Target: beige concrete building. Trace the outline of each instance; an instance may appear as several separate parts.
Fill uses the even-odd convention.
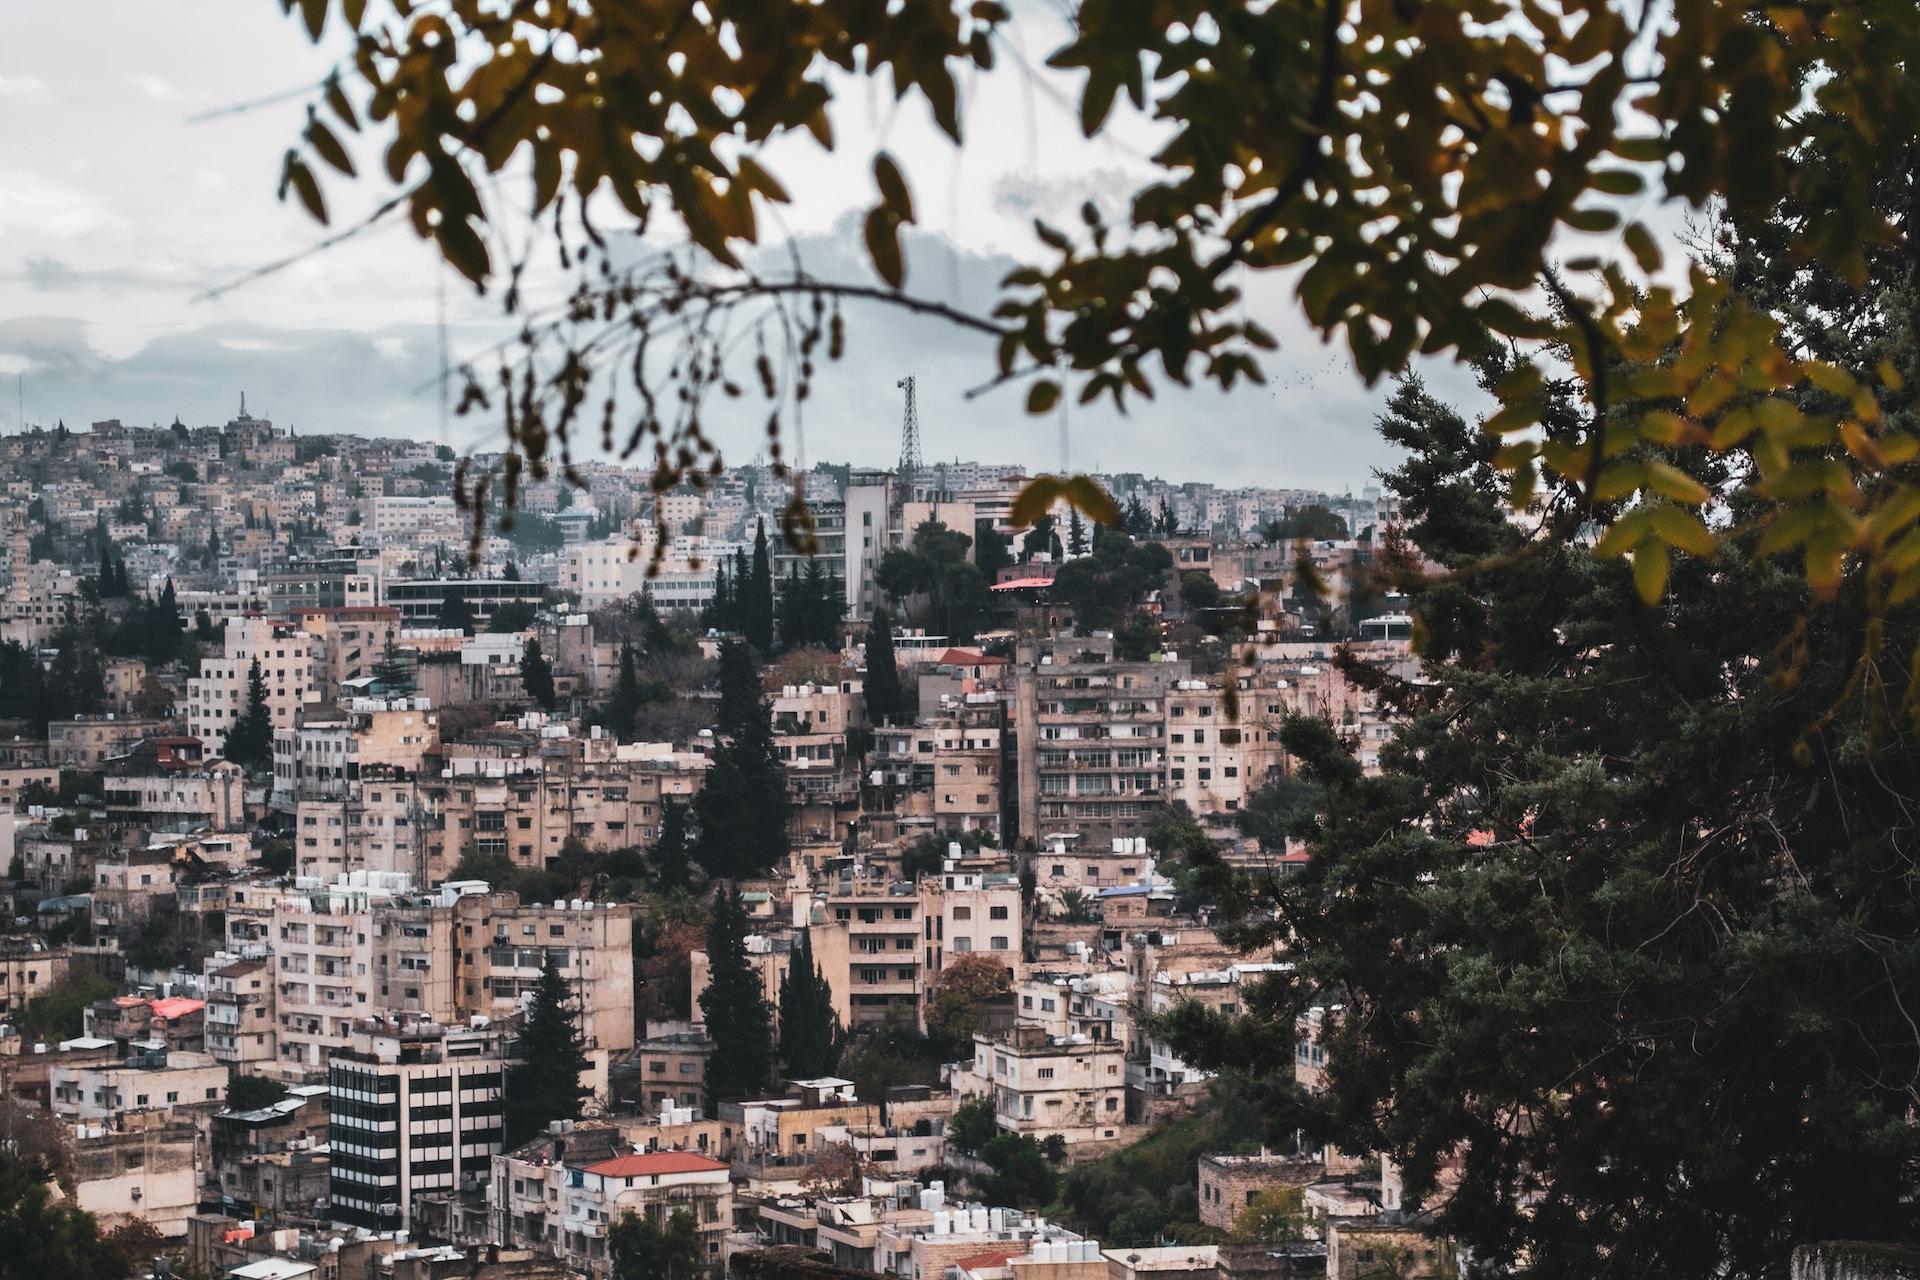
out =
[[[200,673],[187,681],[188,732],[201,740],[212,754],[224,751],[227,733],[248,708],[251,665],[257,660],[261,666],[272,727],[277,731],[293,727],[296,709],[321,698],[323,645],[320,638],[296,626],[258,616],[231,619],[227,624],[222,657],[202,660]]]
[[[1058,830],[1097,835],[1142,835],[1166,801],[1167,736],[1167,692],[1191,674],[1186,661],[1130,662],[1115,658],[1111,636],[1075,637],[1070,635],[1020,643],[1016,658],[1014,720],[1018,746],[1018,806],[1020,838],[1037,840]]]
[[[111,713],[50,722],[48,726],[49,762],[63,767],[86,770],[98,768],[111,758],[125,754],[146,737],[164,734],[170,729],[169,722],[159,719],[128,717]]]
[[[63,984],[68,977],[71,949],[65,945],[54,947],[36,935],[23,934],[0,937],[0,1014],[9,1017],[23,1010],[29,1001]]]
[[[1232,1231],[1240,1213],[1263,1191],[1274,1186],[1304,1187],[1322,1176],[1325,1167],[1316,1159],[1262,1152],[1245,1154],[1209,1153],[1199,1157],[1196,1171],[1200,1221],[1222,1232]]]
[[[186,1234],[186,1221],[198,1210],[199,1192],[195,1169],[196,1129],[192,1122],[167,1119],[162,1112],[123,1116],[111,1125],[91,1122],[77,1126],[75,1140],[76,1184],[73,1198],[78,1207],[94,1215],[104,1233],[136,1220],[150,1224],[163,1236],[175,1240]]]
[[[998,1128],[1040,1139],[1057,1134],[1070,1143],[1116,1139],[1126,1122],[1125,1046],[1114,1042],[1052,1037],[1036,1026],[1018,1026],[1000,1036],[975,1035],[972,1091],[992,1099]]]
[[[214,1110],[225,1104],[228,1070],[207,1054],[161,1049],[136,1049],[123,1062],[55,1067],[50,1074],[51,1104],[56,1115],[71,1121],[102,1122],[133,1112],[153,1111],[168,1115],[187,1109]]]

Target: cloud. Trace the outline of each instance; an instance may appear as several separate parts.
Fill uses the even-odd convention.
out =
[[[176,100],[182,95],[167,79],[151,72],[134,72],[125,77],[129,86],[155,101],[168,102]]]
[[[19,282],[35,292],[97,292],[112,294],[133,290],[161,291],[183,295],[200,290],[232,273],[231,267],[218,271],[165,262],[128,267],[85,269],[76,268],[63,258],[42,252],[27,254],[20,269],[0,273],[0,283]]]
[[[0,75],[0,97],[38,97],[46,87],[44,82],[32,76],[24,75],[16,76]]]
[[[29,420],[77,423],[116,418],[133,423],[168,422],[177,413],[190,424],[224,422],[232,416],[244,389],[250,410],[305,433],[341,432],[431,439],[437,435],[437,398],[431,387],[438,367],[437,338],[430,328],[412,326],[365,334],[335,329],[264,328],[238,324],[213,325],[157,337],[123,359],[101,353],[90,342],[86,323],[68,316],[33,316],[0,321],[0,360],[22,369]],[[467,435],[480,439],[491,429],[477,424],[467,427]]]
[[[115,229],[121,221],[86,190],[27,169],[0,165],[0,235],[36,235],[60,239],[79,239]]]

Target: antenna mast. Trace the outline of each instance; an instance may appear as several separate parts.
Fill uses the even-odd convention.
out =
[[[905,403],[899,460],[897,466],[900,486],[905,500],[911,501],[921,468],[920,437],[916,398],[916,378],[910,374],[898,381],[896,386],[905,390]]]

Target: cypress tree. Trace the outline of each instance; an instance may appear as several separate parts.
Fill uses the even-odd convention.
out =
[[[721,647],[719,658],[720,701],[716,728],[722,736],[738,736],[750,721],[757,719],[765,724],[767,717],[759,674],[751,652],[745,644],[737,641],[724,641]]]
[[[1086,527],[1077,508],[1070,508],[1067,548],[1070,555],[1081,556],[1087,554],[1088,548]]]
[[[456,587],[450,586],[445,589],[439,610],[439,621],[442,628],[460,630],[469,635],[474,633],[476,618],[471,605]]]
[[[864,683],[865,698],[868,720],[874,724],[890,723],[903,713],[903,694],[894,651],[892,622],[885,609],[877,610],[868,631],[866,643],[866,673]]]
[[[792,649],[811,640],[807,632],[808,614],[808,603],[804,595],[798,564],[791,567],[788,579],[783,584],[777,608],[777,627],[780,644],[783,649]]]
[[[841,643],[841,626],[845,613],[844,595],[816,559],[810,559],[803,576],[802,597],[805,603],[805,617],[803,625],[804,643],[838,650]]]
[[[113,563],[108,547],[102,542],[99,553],[96,592],[102,598],[110,598],[115,595]]]
[[[763,518],[758,524],[754,543],[750,585],[747,594],[744,630],[748,642],[760,653],[770,652],[774,639],[774,610],[770,558]]]
[[[623,739],[631,733],[634,719],[641,703],[641,691],[635,654],[630,643],[623,642],[621,649],[620,668],[615,686],[609,697],[604,714],[607,728],[618,739]]]
[[[810,1079],[830,1075],[837,1070],[843,1038],[829,985],[813,956],[809,931],[802,930],[781,983],[779,1005],[779,1055],[789,1078]]]
[[[707,937],[709,983],[699,1000],[714,1051],[708,1061],[706,1088],[711,1101],[749,1096],[766,1088],[771,1075],[773,1045],[769,1006],[762,996],[761,980],[746,956],[747,919],[737,888],[716,890]]]
[[[537,639],[529,638],[525,643],[520,665],[520,672],[524,688],[529,697],[545,710],[551,712],[557,703],[557,694],[551,665],[545,657]]]
[[[790,848],[787,825],[788,805],[785,771],[778,757],[764,702],[755,701],[756,712],[738,732],[724,739],[716,751],[694,804],[700,829],[696,855],[701,866],[712,877],[742,877],[763,875],[786,858]]]
[[[226,758],[238,764],[250,767],[270,765],[272,757],[272,724],[263,672],[259,660],[255,657],[249,670],[247,707],[227,735]]]
[[[688,828],[686,805],[664,800],[661,821],[651,855],[654,879],[657,888],[668,891],[685,888],[690,884],[691,862],[691,838]]]
[[[517,1060],[508,1073],[505,1119],[505,1144],[511,1148],[539,1134],[554,1120],[577,1120],[591,1091],[580,1078],[590,1066],[573,1009],[571,989],[550,952],[513,1049]]]

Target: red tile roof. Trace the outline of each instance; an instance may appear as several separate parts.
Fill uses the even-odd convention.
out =
[[[152,1010],[155,1015],[168,1019],[173,1019],[204,1009],[204,1001],[187,997],[168,997],[152,1001]]]
[[[1028,1250],[1015,1249],[1011,1250],[991,1250],[955,1259],[951,1265],[964,1270],[989,1269],[1005,1266],[1012,1257],[1025,1255]]]
[[[729,1165],[694,1153],[674,1151],[660,1151],[616,1157],[585,1166],[584,1172],[607,1177],[624,1178],[729,1170]]]
[[[1007,665],[1008,659],[1003,657],[988,655],[975,651],[956,648],[950,648],[941,654],[936,661],[936,665],[975,666],[988,666]]]

